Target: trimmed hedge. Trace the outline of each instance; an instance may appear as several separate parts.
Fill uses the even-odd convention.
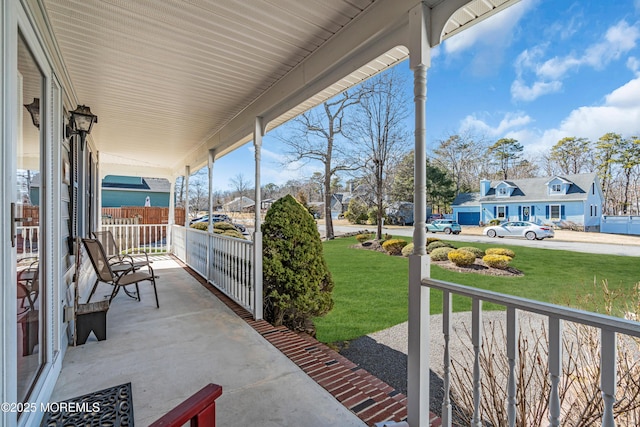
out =
[[[508,256],[504,255],[494,254],[486,254],[482,259],[486,265],[493,268],[502,269],[506,269],[509,265],[512,258]]]
[[[360,234],[356,235],[356,240],[360,243],[362,243],[373,239],[374,237],[374,235],[370,233],[362,233],[364,234]]]
[[[511,250],[504,248],[489,248],[485,250],[485,254],[487,255],[491,254],[492,255],[503,255],[508,257],[513,258],[515,257],[515,253]]]
[[[439,240],[429,243],[426,248],[427,253],[431,253],[434,249],[442,247],[446,247],[453,248],[451,244]]]
[[[385,241],[382,245],[383,249],[390,255],[402,255],[402,250],[408,243],[407,241],[400,239],[391,239]]]
[[[462,247],[458,249],[461,250],[465,250],[470,252],[474,254],[476,258],[482,258],[485,254],[485,252],[481,249],[474,247]]]
[[[406,257],[410,256],[413,253],[414,247],[413,241],[404,247],[401,252],[402,254],[402,256]]]
[[[466,250],[460,249],[450,251],[447,255],[449,260],[457,266],[466,266],[474,264],[476,257],[474,253]]]
[[[450,247],[441,247],[434,249],[430,254],[431,259],[434,261],[445,261],[449,259],[448,254],[453,251],[454,251],[454,249]]]

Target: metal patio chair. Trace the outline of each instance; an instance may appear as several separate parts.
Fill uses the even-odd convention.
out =
[[[133,263],[126,261],[121,262],[116,266],[127,266],[128,268],[119,273],[115,272],[100,241],[96,239],[82,239],[83,244],[90,259],[96,273],[97,277],[87,302],[88,303],[96,289],[97,285],[101,282],[109,284],[114,287],[109,299],[109,304],[121,289],[129,285],[135,285],[136,289],[137,300],[140,301],[140,296],[138,283],[147,280],[151,282],[154,290],[157,309],[159,306],[158,297],[154,273],[151,267],[147,264],[148,270],[136,269]],[[126,293],[130,296],[133,295]]]
[[[99,241],[103,247],[112,264],[120,263],[126,261],[133,263],[136,270],[142,267],[148,266],[153,262],[149,260],[148,254],[146,252],[142,252],[146,258],[142,259],[135,259],[130,255],[123,253],[111,231],[93,231],[92,233],[93,237]]]

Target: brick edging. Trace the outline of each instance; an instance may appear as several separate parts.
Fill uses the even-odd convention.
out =
[[[373,426],[380,421],[407,421],[407,400],[406,396],[329,347],[309,335],[292,331],[283,326],[276,327],[263,320],[254,320],[250,313],[216,288],[178,258],[174,257],[179,265],[269,342],[299,367],[310,377],[368,425]],[[434,427],[440,426],[441,420],[430,412],[430,425]]]

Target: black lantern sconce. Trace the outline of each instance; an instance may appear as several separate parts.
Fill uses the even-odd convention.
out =
[[[67,136],[78,134],[80,135],[80,142],[81,150],[84,150],[86,138],[86,135],[91,133],[92,127],[94,123],[97,123],[98,117],[90,112],[90,107],[83,105],[78,105],[76,109],[70,112],[70,124],[73,129],[68,129]]]
[[[34,98],[33,102],[30,104],[24,104],[24,106],[30,114],[34,126],[39,129],[40,123],[40,103],[39,98]]]

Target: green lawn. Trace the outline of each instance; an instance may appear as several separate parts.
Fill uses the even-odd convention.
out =
[[[603,312],[605,304],[601,284],[606,279],[610,290],[623,293],[614,302],[614,315],[621,315],[632,297],[634,285],[640,281],[640,270],[636,257],[591,254],[516,246],[459,242],[450,242],[460,246],[473,246],[483,249],[490,247],[507,247],[517,254],[510,265],[524,272],[524,277],[500,277],[466,273],[457,273],[432,265],[431,277],[442,280],[546,302]],[[323,243],[326,260],[335,282],[334,294],[335,306],[327,316],[315,319],[318,340],[325,342],[333,342],[353,339],[407,321],[408,258],[394,257],[378,252],[350,248],[358,242],[353,238],[340,238]],[[433,290],[431,294],[431,313],[440,313],[442,301],[441,292]],[[454,311],[470,311],[470,299],[454,297]],[[497,307],[485,305],[485,309],[501,309]]]

